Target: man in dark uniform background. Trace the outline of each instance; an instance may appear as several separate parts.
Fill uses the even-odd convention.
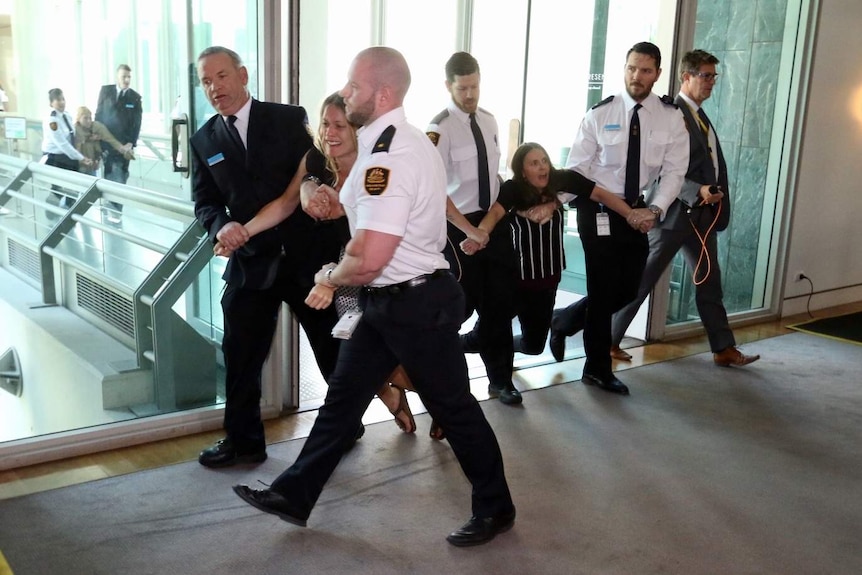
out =
[[[117,69],[116,84],[104,85],[100,90],[94,120],[103,123],[121,144],[131,144],[133,151],[139,138],[142,120],[142,100],[140,94],[130,88],[131,68],[126,64],[120,64]],[[103,141],[102,146],[104,157],[104,179],[125,184],[129,177],[129,158],[114,149]],[[108,220],[118,224],[122,211],[122,205],[112,202],[108,202]]]

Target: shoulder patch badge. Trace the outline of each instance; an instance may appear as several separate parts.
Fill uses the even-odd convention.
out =
[[[58,126],[57,122],[53,122],[53,121],[49,123],[49,127],[52,131],[56,131],[58,127]]]
[[[438,132],[426,132],[426,134],[429,138],[434,146],[437,146],[439,141],[440,135]]]
[[[371,167],[366,170],[364,184],[365,190],[369,195],[376,196],[380,195],[385,191],[388,186],[390,173],[389,169],[381,167]]]
[[[606,104],[611,102],[614,98],[614,94],[606,98],[598,103],[591,107],[591,109],[595,109]]]

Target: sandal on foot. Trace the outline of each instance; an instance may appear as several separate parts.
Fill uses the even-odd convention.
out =
[[[406,396],[406,391],[402,388],[396,386],[392,386],[399,391],[399,404],[397,410],[389,412],[394,416],[395,422],[402,431],[408,434],[413,434],[416,430],[416,424],[412,413],[409,407]],[[408,423],[406,423],[397,417],[403,412],[408,418]]]
[[[443,440],[445,438],[445,434],[441,427],[436,422],[432,420],[430,428],[429,435],[432,439],[439,441]]]

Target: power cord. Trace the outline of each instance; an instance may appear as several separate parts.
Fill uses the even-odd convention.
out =
[[[810,287],[806,303],[806,311],[808,316],[813,319],[814,317],[810,310],[810,303],[813,295],[814,289],[813,281],[809,277],[803,273],[798,274],[798,281],[805,280],[809,283]]]

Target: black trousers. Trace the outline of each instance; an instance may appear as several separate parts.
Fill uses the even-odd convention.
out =
[[[128,183],[129,173],[130,160],[118,153],[114,150],[110,150],[105,156],[104,161],[104,179],[124,184]],[[122,212],[123,206],[117,202],[107,201],[107,206],[111,209],[117,212]]]
[[[596,229],[596,215],[601,209],[600,205],[593,202],[578,204],[578,226],[585,254],[587,285],[587,296],[563,309],[557,310],[553,313],[552,328],[570,337],[583,328],[586,360],[583,372],[604,379],[612,377],[612,364],[610,356],[611,340],[611,321],[614,313],[636,298],[649,249],[647,235],[631,228],[621,216],[608,210],[611,235],[598,237]]]
[[[260,410],[261,388],[261,369],[270,349],[281,302],[288,304],[306,333],[323,377],[327,380],[334,369],[338,354],[339,340],[332,338],[331,331],[337,320],[334,306],[321,310],[315,310],[303,303],[312,286],[307,279],[302,279],[284,262],[279,265],[278,275],[272,286],[264,290],[249,290],[228,284],[221,300],[224,317],[223,353],[226,366],[226,397],[224,419],[224,428],[228,437],[239,449],[252,451],[265,448],[264,430]]]
[[[515,295],[515,315],[518,317],[521,329],[521,335],[515,338],[515,350],[528,355],[540,355],[544,350],[551,324],[554,305],[557,289],[557,284],[552,287],[537,289],[536,288],[519,286]]]
[[[487,517],[512,510],[512,501],[505,477],[501,452],[494,433],[475,398],[471,395],[465,358],[460,345],[458,334],[464,302],[463,292],[452,274],[445,274],[418,286],[393,294],[363,294],[360,299],[364,314],[351,338],[342,343],[336,369],[329,381],[329,390],[304,447],[295,462],[272,483],[271,489],[286,496],[303,511],[310,512],[349,444],[353,440],[362,416],[380,385],[398,364],[402,365],[433,419],[441,426],[466,476],[472,485],[472,512],[479,517]]]
[[[57,167],[72,171],[79,171],[79,162],[63,154],[48,153],[46,158],[45,165]],[[58,204],[65,208],[70,206],[74,203],[76,194],[72,191],[53,184],[51,186],[52,196],[56,198]]]
[[[486,248],[470,256],[463,253],[458,245],[466,236],[452,224],[448,225],[449,244],[444,253],[452,271],[458,276],[465,295],[465,302],[463,320],[468,319],[474,311],[479,315],[476,325],[467,337],[467,350],[478,350],[485,366],[490,385],[499,389],[511,384],[514,359],[511,322],[516,281],[515,270],[512,264],[511,241],[507,222],[500,220]],[[473,225],[477,225],[486,212],[475,212],[465,216]]]

